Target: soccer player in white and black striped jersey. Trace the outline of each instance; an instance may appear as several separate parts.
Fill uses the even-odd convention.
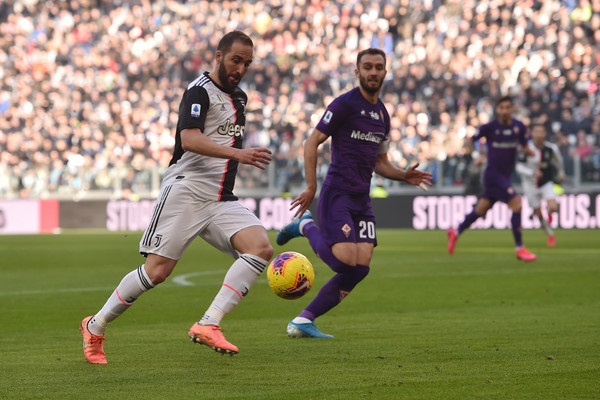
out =
[[[242,148],[247,96],[238,86],[253,60],[253,43],[250,37],[238,30],[223,35],[215,54],[215,65],[211,72],[205,72],[187,86],[180,103],[175,146],[172,160],[163,180],[152,218],[140,241],[140,253],[147,257],[145,263],[125,276],[100,310],[93,315],[83,319],[80,327],[84,343],[84,354],[89,363],[106,364],[106,356],[103,348],[104,334],[107,325],[132,306],[138,297],[167,278],[190,243],[199,236],[221,251],[232,256],[235,260],[225,275],[223,283],[212,303],[199,321],[193,324],[188,333],[194,342],[204,344],[223,354],[235,354],[239,349],[226,340],[220,329],[221,319],[239,303],[265,268],[273,253],[266,231],[256,216],[238,202],[233,190],[238,164],[246,164],[264,170],[271,160],[271,151],[266,147]]]
[[[516,171],[520,175],[524,194],[529,204],[534,210],[534,214],[539,220],[542,228],[547,234],[547,245],[553,248],[556,244],[556,238],[551,225],[554,213],[558,211],[557,195],[554,190],[554,183],[563,183],[565,175],[562,156],[556,144],[546,141],[546,127],[542,124],[534,124],[531,130],[531,142],[529,146],[535,154],[529,156],[522,152],[518,156],[516,167]],[[548,219],[544,218],[541,207],[542,201],[546,202]]]

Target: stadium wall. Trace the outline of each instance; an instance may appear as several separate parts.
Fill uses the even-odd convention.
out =
[[[404,196],[397,198],[375,199],[374,204],[378,228],[410,228],[418,230],[433,229],[446,229],[457,226],[464,218],[465,214],[471,211],[477,200],[477,196],[449,195],[431,195],[427,196]],[[594,229],[600,227],[600,202],[600,195],[596,193],[581,193],[577,194],[564,194],[557,199],[560,207],[558,218],[554,219],[552,224],[553,228],[570,229]],[[479,219],[471,228],[475,229],[510,229],[511,212],[504,203],[496,203],[483,219]],[[540,224],[525,198],[523,198],[522,225],[524,229],[535,229],[540,228]]]
[[[57,232],[59,228],[59,200],[33,200],[23,199],[21,200],[0,200],[0,234],[26,234],[49,233]]]
[[[63,229],[105,229],[109,231],[140,231],[145,229],[152,215],[154,200],[131,201],[127,200],[68,201],[48,200],[0,200],[0,234],[22,234],[55,233]],[[372,199],[378,228],[407,228],[419,230],[446,229],[457,226],[467,212],[471,210],[477,199],[475,196],[431,194],[427,195],[406,195]],[[553,223],[554,228],[569,229],[595,229],[600,227],[600,193],[571,193],[559,196],[560,211]],[[278,230],[292,218],[292,214],[289,210],[291,198],[265,197],[263,198],[241,198],[242,204],[256,214],[268,230]],[[504,204],[498,202],[485,217],[474,224],[473,229],[506,229],[510,227],[510,212]],[[526,200],[523,198],[523,229],[538,229],[539,224]]]

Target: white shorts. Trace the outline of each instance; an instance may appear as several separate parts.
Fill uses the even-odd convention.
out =
[[[528,202],[529,206],[535,209],[541,207],[541,200],[554,200],[557,196],[553,187],[554,183],[550,181],[538,188],[533,184],[523,182],[523,188],[524,194]]]
[[[155,254],[178,261],[191,242],[198,236],[222,252],[238,259],[239,254],[233,247],[230,240],[233,235],[243,229],[252,226],[261,225],[260,221],[256,215],[236,201],[219,202],[211,201],[199,201],[189,190],[186,186],[176,182],[162,188],[155,206],[151,220],[140,241],[139,250],[142,255]]]

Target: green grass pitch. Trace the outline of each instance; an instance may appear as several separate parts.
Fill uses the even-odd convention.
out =
[[[193,243],[167,282],[141,297],[134,306],[110,326],[105,344],[109,365],[89,365],[84,360],[78,326],[82,318],[98,310],[124,274],[144,262],[136,252],[140,233],[68,232],[59,235],[0,236],[0,399],[301,399],[600,399],[600,230],[557,231],[558,247],[546,248],[542,231],[525,231],[526,244],[540,257],[533,264],[515,260],[510,230],[467,231],[460,239],[455,256],[448,256],[444,231],[380,230],[370,275],[342,304],[318,320],[319,328],[336,336],[334,340],[292,339],[285,335],[285,324],[313,298],[332,273],[311,251],[305,239],[296,239],[275,251],[296,250],[310,257],[316,270],[316,285],[303,299],[288,301],[274,296],[262,275],[245,300],[222,323],[226,337],[241,348],[236,357],[222,356],[192,342],[186,337],[189,326],[202,315],[217,290],[231,260],[199,240]]]

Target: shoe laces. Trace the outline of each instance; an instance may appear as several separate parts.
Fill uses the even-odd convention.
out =
[[[101,344],[106,340],[104,336],[100,335],[90,334],[90,339],[88,342],[88,344],[92,345]]]
[[[223,335],[222,330],[220,327],[221,326],[213,326],[211,329],[216,333],[218,337],[225,339]]]

